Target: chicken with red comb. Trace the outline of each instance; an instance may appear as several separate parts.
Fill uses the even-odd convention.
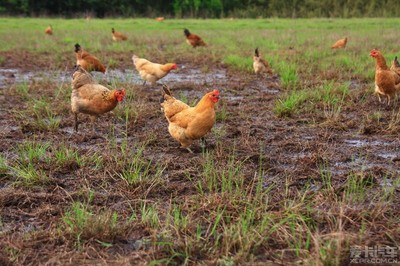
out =
[[[210,132],[216,121],[215,104],[219,101],[220,93],[218,90],[214,90],[205,94],[196,106],[192,107],[173,97],[171,92],[167,86],[163,84],[163,101],[161,105],[163,108],[165,116],[169,124],[168,129],[172,137],[180,143],[182,148],[185,148],[192,153],[192,151],[189,147],[196,139],[203,139],[206,134]]]
[[[378,96],[380,102],[382,102],[381,96],[387,97],[387,104],[390,105],[390,100],[399,92],[400,88],[400,76],[395,72],[389,69],[387,65],[384,57],[380,51],[376,49],[372,49],[370,53],[371,57],[375,58],[376,62],[375,67],[375,92]]]

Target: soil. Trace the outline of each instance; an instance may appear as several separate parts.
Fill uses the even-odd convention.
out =
[[[52,82],[35,79],[39,72],[46,71],[45,59],[28,53],[20,54],[10,52],[0,55],[7,59],[0,70],[0,100],[1,104],[0,123],[0,152],[9,160],[16,160],[14,147],[26,140],[51,143],[55,146],[62,142],[78,150],[81,155],[89,156],[99,152],[102,156],[104,167],[100,172],[90,167],[81,167],[74,162],[56,167],[37,161],[51,178],[45,186],[28,188],[12,185],[15,180],[12,175],[2,173],[0,187],[1,227],[0,244],[9,248],[0,255],[0,265],[12,264],[11,250],[15,250],[18,264],[144,264],[155,257],[145,248],[137,248],[141,240],[153,234],[150,229],[138,224],[115,237],[112,247],[105,249],[97,242],[77,249],[69,238],[55,235],[62,222],[61,217],[74,201],[85,201],[89,190],[96,192],[91,205],[115,211],[122,217],[129,217],[132,205],[137,206],[144,199],[148,201],[167,202],[172,198],[185,202],[185,196],[197,193],[186,176],[187,171],[195,177],[201,174],[202,149],[198,141],[192,146],[193,154],[179,147],[178,143],[168,134],[166,121],[159,107],[160,89],[142,85],[130,66],[122,64],[118,71],[94,75],[103,82],[110,82],[111,77],[117,79],[127,73],[132,76],[132,82],[127,81],[129,91],[134,89],[134,103],[128,98],[119,108],[123,110],[133,103],[139,107],[138,116],[126,125],[123,119],[115,117],[113,113],[103,115],[96,123],[97,132],[92,136],[89,119],[81,114],[80,132],[73,132],[73,118],[69,110],[69,100],[56,104],[61,118],[59,129],[54,131],[42,131],[16,119],[15,111],[26,109],[26,101],[12,91],[13,85],[25,79],[29,84],[31,94],[53,97],[55,89],[61,78]],[[340,188],[350,174],[372,177],[374,182],[380,186],[391,186],[384,180],[399,176],[400,154],[398,133],[386,129],[394,109],[380,104],[374,95],[365,96],[366,84],[355,84],[351,89],[351,94],[339,117],[333,121],[325,118],[323,106],[315,104],[316,112],[295,114],[291,117],[278,117],[273,111],[275,103],[285,92],[280,86],[279,76],[257,77],[252,74],[235,71],[221,64],[215,68],[211,64],[205,73],[192,63],[183,61],[184,66],[165,80],[176,96],[187,96],[190,102],[197,100],[207,91],[218,88],[221,92],[221,100],[217,108],[217,113],[226,108],[227,118],[218,120],[215,126],[217,133],[207,135],[207,149],[214,152],[218,159],[223,160],[235,149],[236,159],[242,161],[246,179],[251,179],[258,170],[260,160],[265,171],[265,187],[274,186],[283,188],[289,178],[289,187],[300,188],[308,184],[313,191],[318,191],[322,185],[322,174],[329,172],[332,176],[332,183],[335,188]],[[143,155],[146,159],[166,165],[163,176],[168,181],[163,185],[144,187],[129,186],[114,174],[124,166],[115,164],[113,156],[117,152],[110,147],[108,137],[114,134],[118,147],[127,137],[129,149],[137,149],[137,144],[147,142]],[[377,120],[368,119],[372,109],[384,114]],[[67,84],[72,63],[62,74]],[[123,135],[128,126],[128,136]]]

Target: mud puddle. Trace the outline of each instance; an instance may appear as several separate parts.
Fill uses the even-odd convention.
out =
[[[47,72],[22,71],[19,69],[0,69],[0,88],[4,88],[8,85],[15,83],[21,83],[28,82],[33,80],[38,81],[48,80],[52,82],[58,82],[63,83],[70,82],[72,77],[72,71],[45,71]],[[169,83],[173,84],[180,83],[191,83],[197,85],[218,82],[226,82],[227,77],[226,70],[222,69],[217,69],[210,72],[205,72],[200,69],[189,68],[183,65],[178,71],[174,71],[170,73],[161,80],[164,83]],[[143,81],[136,70],[132,69],[118,70],[120,69],[109,69],[104,76],[104,74],[96,72],[91,72],[95,79],[100,80],[106,80],[111,83],[115,81],[126,83],[143,84]]]

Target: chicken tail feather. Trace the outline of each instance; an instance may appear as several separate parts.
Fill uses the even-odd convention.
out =
[[[165,95],[173,96],[172,95],[172,94],[169,88],[164,84],[162,84],[162,95],[160,99],[160,104],[162,104],[163,103],[165,99]]]
[[[257,47],[255,50],[255,56],[258,57],[259,57],[259,52]]]
[[[163,83],[162,88],[163,95],[168,94],[166,95],[172,96],[172,94],[169,88],[164,84]]]
[[[81,50],[81,46],[77,43],[75,45],[75,51],[76,53],[80,51]]]

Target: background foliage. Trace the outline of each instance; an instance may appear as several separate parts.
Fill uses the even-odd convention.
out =
[[[99,0],[89,0],[85,1],[77,0],[66,0],[62,1],[46,0],[37,1],[27,0],[0,0],[0,15],[49,16],[77,17],[88,15],[96,17],[109,17],[113,16],[124,17],[138,17],[149,16],[186,17],[218,18],[221,17],[257,17],[261,16],[266,17],[341,17],[345,18],[354,17],[398,17],[400,14],[400,0],[111,0],[107,1]]]

